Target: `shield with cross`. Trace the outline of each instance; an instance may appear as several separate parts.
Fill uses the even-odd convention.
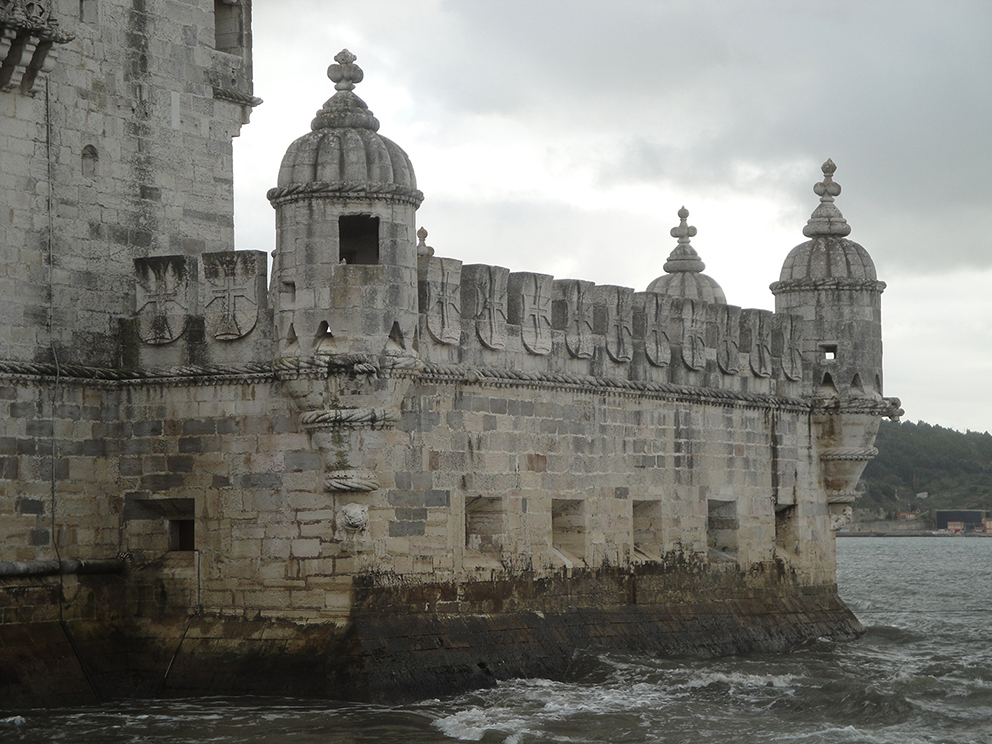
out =
[[[263,276],[262,285],[264,292],[264,264],[260,267],[257,252],[251,251],[204,253],[203,258],[204,277],[206,281],[204,304],[204,321],[207,334],[212,338],[223,341],[232,341],[246,336],[256,325],[258,316],[259,276]]]
[[[177,255],[170,256],[138,258],[134,260],[136,284],[135,289],[135,311],[138,323],[138,336],[144,342],[151,345],[163,345],[176,341],[185,332],[193,303],[197,270],[196,258]]]

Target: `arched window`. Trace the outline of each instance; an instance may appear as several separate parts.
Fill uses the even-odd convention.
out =
[[[83,148],[81,156],[81,171],[83,176],[90,179],[97,178],[97,168],[99,156],[96,147],[90,144]]]

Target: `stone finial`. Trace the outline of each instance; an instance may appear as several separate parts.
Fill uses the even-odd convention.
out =
[[[426,245],[426,239],[428,235],[428,231],[424,227],[420,227],[417,232],[418,241],[417,250],[417,257],[426,257],[433,256],[435,252],[433,247]]]
[[[689,242],[697,233],[696,227],[687,225],[688,211],[683,205],[678,212],[681,223],[670,231],[671,236],[678,239],[678,244],[669,256],[663,268],[667,273],[684,272],[701,272],[705,269],[705,265]]]
[[[327,76],[335,85],[336,92],[317,113],[311,124],[311,129],[315,131],[326,128],[350,128],[378,130],[379,122],[368,109],[367,104],[353,92],[355,85],[363,80],[364,72],[354,61],[358,58],[346,48],[334,57],[336,63],[328,67]]]
[[[841,193],[841,186],[832,179],[837,166],[829,158],[822,166],[823,180],[813,186],[814,193],[820,197],[820,205],[815,209],[803,230],[804,235],[809,238],[830,236],[843,237],[851,233],[851,228],[848,224],[838,208],[834,205],[834,198]]]
[[[335,89],[339,91],[352,91],[357,83],[361,82],[364,76],[363,69],[354,63],[357,57],[346,48],[333,57],[336,63],[329,66],[327,72],[328,78],[335,83]]]

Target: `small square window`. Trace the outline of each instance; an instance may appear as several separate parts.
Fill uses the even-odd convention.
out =
[[[195,550],[195,521],[192,519],[174,519],[168,521],[169,527],[169,549],[172,551],[191,551]]]

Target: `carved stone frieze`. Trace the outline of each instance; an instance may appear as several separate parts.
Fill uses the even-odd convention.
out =
[[[775,314],[775,331],[773,339],[773,353],[780,357],[783,375],[790,380],[801,380],[803,373],[802,337],[802,321],[792,314]]]

